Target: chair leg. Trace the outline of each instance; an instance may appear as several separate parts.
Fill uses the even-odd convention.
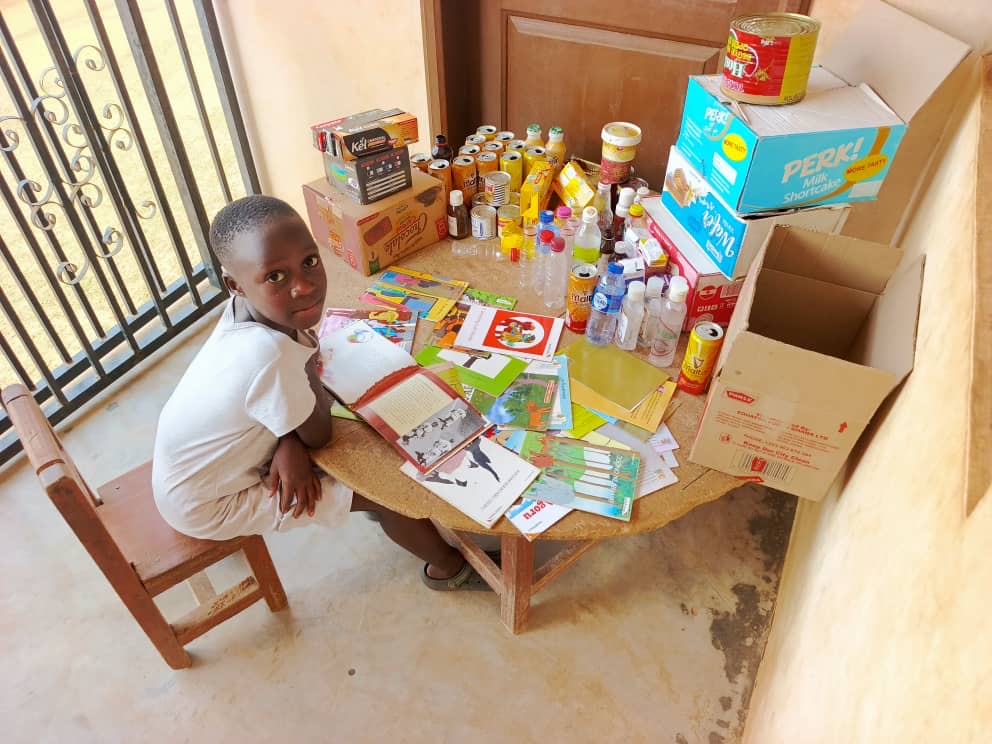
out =
[[[287,607],[288,601],[282,584],[263,538],[258,534],[245,540],[242,545],[242,549],[267,603],[272,612],[277,612]]]
[[[172,627],[161,613],[151,596],[144,592],[126,593],[118,589],[119,594],[130,612],[169,666],[176,670],[187,668],[192,665],[192,658],[177,639]]]

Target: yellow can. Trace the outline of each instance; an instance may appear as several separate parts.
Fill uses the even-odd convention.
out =
[[[506,151],[519,151],[522,155],[527,148],[524,140],[517,139],[513,139],[505,143],[505,147]]]
[[[495,141],[491,141],[486,143],[483,147],[483,151],[490,152],[500,155],[505,150],[503,143]]]
[[[482,182],[484,174],[497,170],[499,165],[496,153],[490,152],[482,152],[475,159],[477,171],[478,181]]]
[[[519,151],[506,151],[500,157],[500,170],[507,172],[511,176],[510,185],[510,192],[519,192],[523,181],[523,157]]]
[[[496,141],[505,144],[515,139],[515,134],[511,131],[500,131],[495,134],[494,139]]]
[[[423,172],[425,173],[429,173],[429,165],[432,159],[431,155],[427,153],[420,153],[413,155],[410,159],[411,163]]]
[[[492,141],[497,131],[496,127],[492,125],[484,125],[478,127],[476,134],[484,137],[486,141]]]
[[[538,146],[527,148],[524,154],[524,179],[528,176],[533,167],[535,162],[542,161],[547,159],[546,151],[544,147]]]
[[[465,155],[469,156],[474,157],[481,153],[482,151],[481,147],[477,145],[463,145],[458,151],[458,155]]]
[[[724,336],[724,329],[716,323],[707,321],[696,324],[690,334],[677,383],[678,387],[689,394],[698,395],[705,392],[718,357]]]
[[[449,161],[442,159],[438,159],[430,162],[428,168],[429,175],[434,177],[441,181],[444,185],[447,193],[451,191],[452,187],[452,181],[451,170]]]

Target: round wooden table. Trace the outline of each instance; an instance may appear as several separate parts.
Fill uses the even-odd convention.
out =
[[[489,531],[399,471],[403,459],[376,431],[363,423],[341,419],[334,420],[332,442],[311,454],[321,468],[357,492],[386,507],[410,517],[432,519],[447,539],[453,541],[501,598],[501,619],[514,634],[524,629],[531,597],[601,540],[656,530],[701,504],[715,500],[742,484],[737,478],[688,462],[688,450],[695,433],[706,396],[691,396],[679,390],[673,400],[674,413],[665,421],[682,448],[677,450],[679,483],[636,499],[629,523],[575,510],[537,538],[571,543],[535,571],[533,546],[504,516]],[[543,302],[528,288],[520,288],[518,266],[493,258],[499,241],[475,241],[471,239],[460,241],[443,240],[397,262],[399,266],[469,282],[468,286],[518,297],[517,309],[544,314]],[[363,276],[324,251],[329,276],[326,306],[355,308],[362,293],[375,279]],[[471,537],[472,533],[501,535],[501,566],[497,566]],[[419,351],[429,340],[432,322],[419,320],[414,351]],[[477,249],[477,256],[453,255],[452,247]],[[566,329],[558,348],[564,348],[578,337]],[[680,363],[686,339],[684,335],[675,359]],[[677,367],[667,371],[676,377]]]

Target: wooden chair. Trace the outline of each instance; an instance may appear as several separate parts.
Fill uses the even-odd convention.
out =
[[[285,593],[263,538],[258,535],[223,541],[198,540],[176,532],[161,517],[154,502],[151,485],[151,461],[98,488],[96,496],[87,486],[30,392],[19,384],[2,390],[2,403],[44,490],[114,588],[120,598],[171,668],[178,669],[189,667],[193,661],[183,646],[264,597],[272,612],[287,607]],[[242,549],[253,574],[217,596],[203,570]],[[152,598],[183,581],[188,581],[199,606],[171,625],[161,613]]]

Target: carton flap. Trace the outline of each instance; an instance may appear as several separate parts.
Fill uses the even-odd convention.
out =
[[[900,381],[914,368],[915,345],[925,260],[923,255],[893,277],[869,314],[852,347],[849,357],[860,364],[867,365],[890,372]]]
[[[879,0],[865,0],[860,10],[821,61],[827,68],[853,85],[868,83],[905,122],[909,122],[971,49],[968,45]]]
[[[829,235],[800,228],[778,225],[773,228],[765,247],[764,266],[775,270],[876,294],[880,294],[899,263],[903,252],[892,246],[840,235]]]

